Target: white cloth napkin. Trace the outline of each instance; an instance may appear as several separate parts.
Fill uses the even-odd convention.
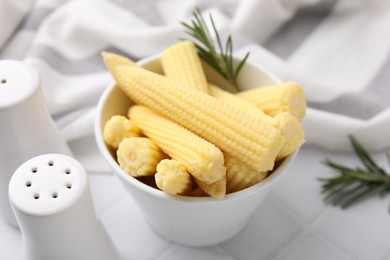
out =
[[[308,102],[308,112],[304,122],[307,143],[334,150],[350,150],[347,134],[353,134],[371,151],[390,147],[390,56],[390,1],[346,0],[215,0],[211,1],[197,0],[188,1],[174,0],[148,1],[124,0],[85,0],[81,1],[53,0],[22,1],[2,0],[0,7],[0,59],[21,59],[32,65],[41,76],[43,89],[49,110],[80,161],[89,169],[95,170],[104,169],[93,158],[99,154],[92,138],[95,109],[99,96],[111,80],[100,58],[100,51],[107,50],[126,55],[136,60],[161,51],[185,35],[179,22],[188,20],[195,7],[199,7],[204,14],[211,13],[222,35],[233,34],[235,54],[242,56],[250,50],[250,61],[266,66],[285,81],[297,81],[304,87]]]

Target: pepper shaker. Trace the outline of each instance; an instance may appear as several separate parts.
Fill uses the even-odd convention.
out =
[[[16,221],[11,209],[7,195],[8,185],[11,177],[16,168],[25,161],[37,155],[48,153],[57,153],[71,155],[70,149],[56,127],[47,109],[46,104],[40,86],[40,80],[36,71],[24,62],[13,60],[1,60],[0,65],[0,172],[0,217],[10,224],[16,225]]]
[[[9,197],[22,234],[24,260],[49,260],[54,259],[65,260],[69,259],[76,260],[92,259],[97,260],[113,260],[120,259],[119,253],[96,216],[87,174],[79,162],[68,156],[57,154],[46,154],[32,158],[20,166],[12,176],[9,186]]]

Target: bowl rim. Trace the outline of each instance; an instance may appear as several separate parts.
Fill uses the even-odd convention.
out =
[[[231,201],[237,200],[254,195],[265,189],[283,176],[296,157],[300,149],[298,149],[284,159],[272,173],[264,180],[254,185],[239,191],[228,194],[226,194],[224,198],[220,200],[207,196],[208,197],[195,197],[180,195],[171,195],[160,190],[152,187],[142,182],[131,176],[123,170],[111,155],[103,139],[101,125],[101,113],[107,99],[111,92],[116,88],[116,84],[113,79],[106,88],[98,101],[94,123],[94,134],[97,145],[100,152],[113,171],[114,175],[136,188],[154,197],[165,200],[186,202],[209,203],[227,203]],[[139,67],[160,58],[162,54],[156,54],[136,62]],[[276,82],[280,82],[280,79],[263,67],[253,63],[248,63],[252,66],[262,71],[269,76]]]

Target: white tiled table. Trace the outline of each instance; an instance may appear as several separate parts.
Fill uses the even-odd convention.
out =
[[[163,239],[152,231],[147,225],[132,198],[127,195],[118,180],[109,173],[90,173],[90,181],[98,215],[125,259],[189,260],[202,259],[261,259],[284,260],[339,260],[355,259],[364,260],[381,260],[390,259],[390,215],[388,211],[390,198],[382,199],[373,198],[347,210],[343,210],[324,204],[320,191],[320,183],[316,178],[330,176],[336,173],[321,163],[325,158],[353,166],[359,162],[350,154],[342,154],[329,152],[310,147],[303,147],[285,177],[282,179],[257,211],[248,226],[236,236],[228,241],[219,245],[206,248],[190,248],[177,245]],[[21,260],[21,236],[19,231],[0,222],[0,260]],[[388,170],[385,154],[375,154],[374,158]]]

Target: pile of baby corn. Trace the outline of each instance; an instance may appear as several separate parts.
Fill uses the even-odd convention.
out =
[[[163,191],[172,195],[199,196],[209,196],[219,199],[224,198],[225,194],[242,190],[264,180],[274,169],[275,163],[292,153],[304,143],[304,133],[300,122],[306,112],[306,104],[303,89],[296,83],[286,83],[258,88],[233,94],[207,82],[200,60],[193,43],[189,41],[182,41],[164,50],[161,60],[164,75],[160,75],[137,66],[133,61],[112,53],[102,52],[103,60],[119,87],[138,105],[130,106],[127,116],[116,115],[106,122],[103,132],[103,137],[106,143],[116,150],[117,160],[121,168],[133,177],[154,176],[157,187]]]

